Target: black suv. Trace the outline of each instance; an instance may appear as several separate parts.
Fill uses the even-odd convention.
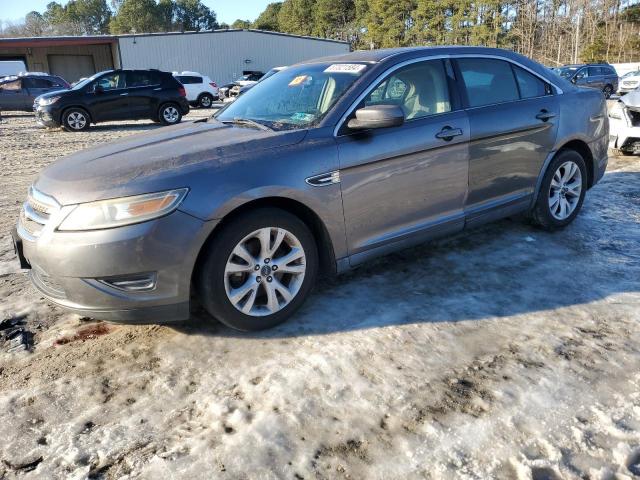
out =
[[[189,108],[184,87],[169,73],[156,70],[113,70],[99,73],[79,82],[69,91],[55,92],[39,96],[33,106],[39,124],[50,127],[62,126],[68,131],[81,131],[89,128],[90,123],[118,120],[148,119],[168,125],[179,123],[183,115],[189,113]]]
[[[567,65],[554,69],[559,75],[577,85],[601,89],[607,99],[612,93],[616,92],[618,88],[618,76],[615,70],[611,65],[604,63],[599,63],[595,64],[583,64]]]

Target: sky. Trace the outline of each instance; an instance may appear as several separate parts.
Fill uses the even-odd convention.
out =
[[[203,3],[216,12],[219,24],[223,22],[230,24],[234,21],[239,18],[253,21],[263,11],[267,4],[276,0],[243,0],[237,3],[227,0],[203,0]],[[0,20],[5,21],[17,21],[22,19],[29,12],[34,10],[42,12],[46,9],[46,5],[53,0],[0,0]],[[57,0],[61,3],[66,3],[66,0]],[[237,7],[238,4],[242,6]]]

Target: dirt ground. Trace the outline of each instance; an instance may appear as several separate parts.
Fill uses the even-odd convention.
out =
[[[41,168],[67,153],[158,126],[149,122],[106,123],[81,134],[38,129],[31,115],[8,112],[0,130],[0,320],[18,322],[34,335],[32,351],[10,351],[9,342],[0,343],[0,478],[82,479],[86,478],[293,479],[587,479],[616,480],[640,478],[640,161],[639,157],[612,157],[605,179],[589,192],[579,219],[562,232],[545,233],[516,220],[508,220],[380,259],[346,275],[322,283],[300,313],[288,324],[260,334],[240,334],[223,327],[197,311],[189,322],[165,326],[121,326],[81,319],[47,303],[18,268],[9,236],[29,186]],[[207,115],[196,110],[188,118]]]

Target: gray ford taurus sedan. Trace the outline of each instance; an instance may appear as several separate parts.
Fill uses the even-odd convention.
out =
[[[525,212],[538,225],[549,230],[564,227],[578,215],[587,190],[601,179],[607,164],[608,127],[605,102],[601,91],[577,88],[544,67],[518,54],[490,48],[441,47],[367,51],[310,61],[290,67],[259,84],[210,118],[133,136],[72,155],[45,168],[31,188],[19,220],[15,237],[18,254],[36,286],[52,301],[82,315],[118,321],[155,322],[188,318],[193,294],[214,317],[234,328],[253,331],[285,321],[301,306],[319,274],[345,271],[373,257],[507,216]]]

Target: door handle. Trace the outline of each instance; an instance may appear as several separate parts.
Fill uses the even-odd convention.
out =
[[[130,93],[126,92],[125,93],[121,93],[120,96],[126,96]]]
[[[449,141],[453,139],[454,137],[458,136],[463,135],[463,131],[459,128],[453,128],[446,125],[440,132],[436,133],[435,137],[442,140]]]
[[[537,119],[541,120],[545,122],[552,118],[553,118],[557,115],[548,111],[543,109],[534,117]]]

